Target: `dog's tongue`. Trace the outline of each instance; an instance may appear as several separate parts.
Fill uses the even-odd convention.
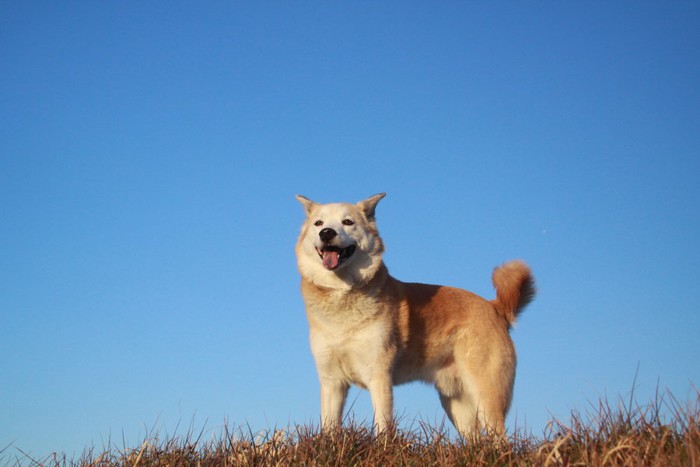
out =
[[[325,268],[331,270],[335,269],[338,265],[339,259],[339,251],[331,251],[325,250],[327,251],[323,251],[323,264]]]

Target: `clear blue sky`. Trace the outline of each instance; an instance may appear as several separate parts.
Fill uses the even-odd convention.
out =
[[[0,458],[14,458],[18,448],[40,458],[54,450],[79,455],[85,446],[137,446],[151,428],[164,437],[193,424],[215,434],[226,424],[260,430],[319,421],[318,391],[293,250],[303,213],[293,195],[300,193],[319,201],[355,201],[386,190],[377,212],[389,269],[398,279],[455,285],[492,298],[492,267],[515,257],[528,261],[537,277],[539,294],[512,332],[520,357],[509,427],[526,424],[538,435],[552,416],[566,420],[571,409],[583,409],[602,396],[627,397],[639,365],[636,393],[641,403],[651,399],[658,385],[683,401],[694,399],[700,378],[700,6],[694,2],[86,2],[1,1],[0,14],[0,449],[13,442]],[[408,426],[415,419],[443,420],[434,389],[417,383],[397,389],[396,408]],[[357,420],[370,417],[369,396],[356,390],[349,397]]]

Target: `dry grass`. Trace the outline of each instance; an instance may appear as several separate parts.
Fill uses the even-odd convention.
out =
[[[283,465],[364,466],[387,465],[475,465],[479,466],[530,465],[700,466],[700,391],[695,401],[684,407],[670,394],[647,405],[619,402],[614,408],[605,400],[591,406],[585,414],[573,412],[569,423],[551,421],[541,438],[521,433],[512,433],[506,441],[484,436],[468,441],[452,439],[445,428],[434,428],[422,422],[407,430],[397,430],[381,436],[374,436],[368,427],[355,424],[332,433],[321,433],[317,428],[299,427],[288,430],[273,430],[259,435],[241,428],[234,431],[226,428],[212,440],[204,441],[201,435],[191,431],[185,435],[164,440],[151,436],[135,448],[110,448],[99,453],[90,448],[77,459],[68,459],[63,455],[53,455],[45,459],[33,459],[12,446],[0,451],[0,462],[7,465],[86,466],[272,466]]]

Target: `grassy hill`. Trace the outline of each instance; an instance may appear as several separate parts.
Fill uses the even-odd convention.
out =
[[[375,437],[368,426],[353,424],[331,433],[322,433],[315,427],[300,426],[290,429],[255,433],[249,428],[228,429],[210,440],[203,440],[203,433],[192,432],[170,439],[150,437],[137,446],[103,450],[87,449],[78,459],[69,459],[63,454],[54,454],[44,459],[33,459],[12,445],[0,452],[0,465],[63,466],[182,466],[359,465],[365,466],[388,465],[444,466],[449,465],[491,466],[514,465],[570,466],[574,465],[657,466],[700,466],[700,391],[695,401],[685,407],[669,394],[646,405],[620,401],[613,407],[606,400],[590,406],[586,414],[574,412],[568,422],[553,420],[541,436],[524,433],[511,433],[506,440],[485,436],[470,440],[452,439],[444,427],[436,428],[418,421],[411,430],[397,430]]]

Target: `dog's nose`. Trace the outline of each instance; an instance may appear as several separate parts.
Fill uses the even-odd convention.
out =
[[[319,232],[319,236],[322,241],[327,243],[328,242],[338,235],[336,231],[330,228],[324,228]]]

